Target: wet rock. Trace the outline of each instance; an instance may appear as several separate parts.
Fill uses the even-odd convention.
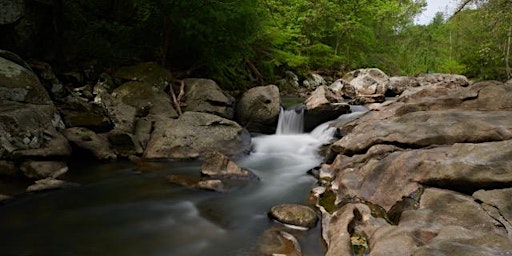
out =
[[[52,178],[45,178],[47,179],[37,180],[34,184],[29,186],[26,191],[29,192],[34,192],[46,190],[60,189],[74,187],[78,186],[78,184]]]
[[[215,81],[208,79],[186,79],[182,81],[185,83],[185,92],[186,106],[185,111],[202,112],[213,114],[232,120],[234,117],[235,99],[230,95],[222,91]]]
[[[43,161],[26,161],[22,163],[20,168],[24,175],[29,178],[34,179],[55,178],[67,172],[68,170],[67,164],[65,162]]]
[[[204,162],[201,167],[201,174],[208,177],[215,178],[240,179],[247,179],[251,180],[258,179],[252,172],[247,169],[238,166],[235,162],[231,161],[228,157],[221,153],[216,151],[212,151],[205,154]]]
[[[272,256],[277,255],[298,256],[302,256],[301,246],[295,237],[291,234],[287,232],[277,229],[273,228],[265,231],[259,239],[258,244],[258,251],[253,255],[258,256]]]
[[[75,148],[80,149],[87,154],[99,160],[113,160],[117,158],[116,154],[111,149],[107,139],[98,135],[92,131],[85,128],[77,127],[69,128],[63,131],[63,134]]]
[[[208,151],[216,150],[228,156],[232,156],[242,154],[250,151],[250,137],[248,132],[235,122],[211,114],[195,112],[186,112],[176,120],[164,118],[156,121],[154,130],[143,157],[146,158],[157,159],[162,158],[187,159],[196,158]]]
[[[315,211],[311,208],[307,206],[294,204],[283,204],[281,205],[273,206],[269,212],[269,216],[274,219],[282,223],[294,226],[305,228],[312,228],[317,225],[318,217]]]
[[[274,85],[268,85],[266,86],[254,87],[245,92],[237,104],[237,121],[250,132],[272,134],[275,132],[280,111],[280,99],[279,88]]]
[[[304,118],[304,131],[310,131],[319,125],[328,121],[338,118],[340,115],[348,113],[350,111],[350,107],[347,103],[342,103],[342,98],[337,94],[326,86],[319,86],[305,102],[306,106],[306,110]]]
[[[223,181],[216,179],[211,179],[207,180],[203,180],[198,182],[196,186],[196,187],[201,189],[214,191],[219,192],[225,192],[226,190]]]

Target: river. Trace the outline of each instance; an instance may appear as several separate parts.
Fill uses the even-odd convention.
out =
[[[164,177],[171,174],[184,174],[198,177],[201,161],[175,162],[171,161],[153,162],[138,166],[130,162],[121,162],[97,164],[89,163],[75,163],[70,165],[70,170],[62,179],[82,184],[78,187],[23,195],[0,206],[0,255],[171,255],[197,256],[255,255],[260,235],[266,230],[279,224],[268,219],[267,212],[272,206],[284,203],[308,204],[307,197],[316,180],[306,172],[319,165],[323,160],[317,153],[319,147],[332,139],[334,129],[325,124],[310,133],[300,133],[297,127],[281,128],[280,134],[255,136],[253,140],[253,150],[250,155],[238,160],[238,164],[251,170],[259,177],[260,181],[232,185],[229,192],[223,193],[189,189],[168,183]],[[304,255],[324,255],[319,224],[316,228],[306,231],[292,231],[301,244]],[[292,116],[292,126],[299,124]],[[299,112],[296,118],[302,118]]]

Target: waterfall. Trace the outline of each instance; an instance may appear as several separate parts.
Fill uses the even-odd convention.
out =
[[[295,107],[284,110],[285,109],[281,108],[276,131],[276,134],[299,134],[303,133],[304,121],[304,112],[305,106],[300,105]]]

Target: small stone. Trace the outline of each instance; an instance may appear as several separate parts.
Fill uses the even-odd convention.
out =
[[[318,220],[318,217],[315,211],[311,208],[307,206],[295,204],[281,204],[283,205],[278,205],[271,208],[269,214],[270,217],[282,223],[294,226],[305,228],[313,228],[316,224]]]
[[[29,186],[26,191],[28,192],[32,192],[46,190],[57,189],[73,187],[78,186],[78,184],[55,179],[53,178],[47,178],[45,179],[39,180],[35,182],[35,184]]]

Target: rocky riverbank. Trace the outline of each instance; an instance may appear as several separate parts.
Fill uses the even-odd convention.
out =
[[[420,85],[433,77],[412,79],[414,86],[405,89],[398,98],[379,104],[370,104],[370,112],[350,122],[336,124],[342,138],[331,145],[328,162],[321,167],[323,186],[313,190],[319,193],[318,205],[322,213],[323,237],[328,247],[327,255],[422,255],[507,255],[512,253],[512,216],[510,200],[512,193],[512,81],[505,83],[494,81],[479,82],[470,85],[458,82],[461,77],[446,77],[443,81]]]
[[[319,186],[313,189],[314,199],[322,216],[321,222],[328,255],[507,255],[512,252],[512,216],[510,200],[512,188],[512,82],[485,81],[472,84],[463,76],[439,74],[416,77],[389,77],[377,68],[352,71],[329,85],[317,75],[311,75],[301,88],[298,83],[292,86],[310,97],[296,111],[305,111],[305,130],[310,131],[318,125],[350,111],[350,104],[363,104],[371,110],[330,124],[337,129],[338,140],[329,146],[326,161],[319,169]],[[246,175],[248,180],[258,180],[250,172],[237,168],[229,158],[250,152],[252,133],[274,133],[281,107],[279,86],[271,85],[252,88],[237,99],[224,91],[212,80],[195,78],[175,80],[169,71],[153,63],[144,63],[94,75],[83,73],[54,74],[49,65],[35,61],[28,63],[12,52],[0,51],[0,176],[9,180],[22,180],[27,192],[76,186],[58,178],[68,170],[68,162],[78,160],[109,161],[119,159],[130,159],[139,164],[156,159],[191,159],[216,155],[211,163],[220,176],[197,180],[205,184],[191,184],[175,177],[167,177],[171,182],[195,188],[223,191],[225,174]],[[275,249],[280,252],[292,248],[293,255],[300,255],[300,247],[291,235],[281,230],[269,230],[270,240],[279,239],[292,244]],[[0,200],[8,200],[17,193],[1,190]]]

